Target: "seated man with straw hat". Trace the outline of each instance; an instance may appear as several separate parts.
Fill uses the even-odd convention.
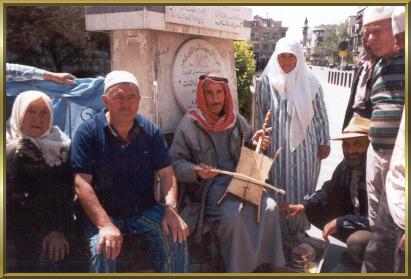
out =
[[[370,120],[365,118],[353,117],[350,122],[341,135],[332,140],[342,140],[342,145],[344,157],[343,161],[337,166],[332,176],[331,180],[325,182],[321,188],[312,194],[305,197],[302,204],[287,204],[288,217],[293,217],[305,212],[310,222],[323,231],[323,238],[328,241],[328,236],[331,235],[342,241],[346,242],[349,250],[349,254],[357,261],[361,263],[366,246],[371,236],[370,228],[368,218],[368,213],[367,192],[365,180],[366,155],[369,143],[368,135]]]

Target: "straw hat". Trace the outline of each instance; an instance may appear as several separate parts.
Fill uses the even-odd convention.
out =
[[[369,128],[371,123],[370,119],[358,117],[353,117],[350,121],[348,125],[344,130],[343,133],[336,137],[331,140],[342,140],[347,138],[364,137],[368,137]]]

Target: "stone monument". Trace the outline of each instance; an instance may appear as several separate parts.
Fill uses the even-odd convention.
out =
[[[238,104],[233,40],[250,40],[250,29],[244,27],[244,20],[251,20],[252,12],[250,8],[239,7],[207,6],[87,6],[86,11],[86,27],[87,31],[111,32],[111,62],[112,70],[127,70],[136,75],[140,82],[142,98],[140,106],[140,113],[154,121],[164,133],[173,133],[186,109],[195,104],[196,85],[199,76],[208,72],[222,72],[229,78],[236,109],[238,110]]]

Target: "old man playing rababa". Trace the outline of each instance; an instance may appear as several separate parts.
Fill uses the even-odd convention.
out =
[[[252,136],[252,130],[243,117],[234,111],[233,101],[227,79],[220,74],[208,74],[200,77],[197,87],[197,107],[189,110],[183,118],[177,129],[171,149],[177,180],[185,185],[192,184],[187,187],[192,194],[190,198],[191,204],[184,200],[182,218],[186,217],[184,212],[193,212],[192,208],[195,201],[201,203],[200,216],[192,222],[186,220],[193,235],[205,233],[207,229],[203,222],[203,218],[207,221],[204,223],[210,225],[212,234],[216,236],[220,245],[221,253],[223,259],[225,272],[251,272],[264,263],[268,263],[274,266],[284,265],[284,261],[279,224],[279,215],[276,203],[269,193],[264,190],[261,203],[261,223],[256,223],[256,209],[232,195],[227,195],[218,205],[217,203],[229,185],[231,177],[223,175],[218,175],[210,169],[211,166],[228,171],[234,171],[239,161],[240,152],[243,139],[245,145],[252,147],[263,134],[262,129]],[[263,136],[263,150],[268,147],[270,143],[268,136]]]

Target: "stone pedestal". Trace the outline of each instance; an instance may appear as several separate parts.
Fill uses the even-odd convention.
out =
[[[134,73],[140,82],[142,99],[139,112],[157,123],[164,133],[173,132],[187,108],[194,105],[197,80],[199,75],[212,71],[222,71],[229,79],[235,105],[238,111],[238,105],[233,40],[248,40],[250,36],[250,29],[243,27],[243,21],[251,19],[251,9],[238,7],[186,6],[94,6],[86,8],[86,29],[90,31],[109,31],[111,35],[111,56],[112,70],[126,70]]]

